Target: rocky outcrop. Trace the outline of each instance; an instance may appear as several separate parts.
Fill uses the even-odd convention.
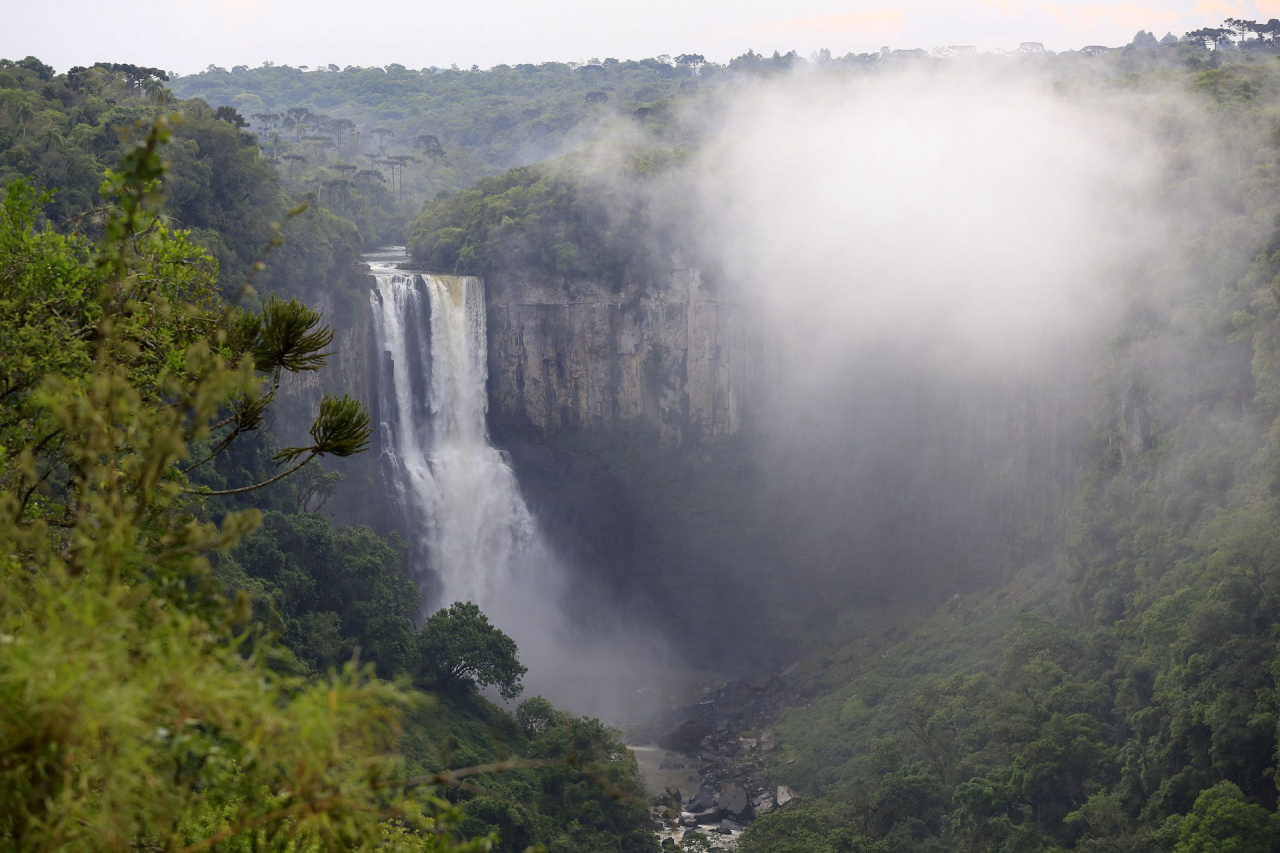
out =
[[[744,312],[705,284],[697,268],[674,269],[661,280],[629,283],[618,289],[598,282],[567,279],[548,280],[515,273],[495,273],[485,277],[488,308],[490,416],[547,432],[596,433],[634,425],[655,429],[665,444],[677,444],[733,434],[742,429],[753,362]]]
[[[797,675],[798,663],[783,668],[763,671],[750,678],[723,686],[695,705],[667,709],[651,722],[648,731],[642,726],[631,731],[632,740],[643,741],[664,730],[657,740],[671,742],[672,734],[680,734],[681,750],[697,761],[699,787],[686,801],[679,791],[668,791],[655,802],[654,814],[662,825],[658,835],[673,835],[696,828],[734,838],[753,818],[789,805],[797,797],[773,778],[777,768],[776,742],[772,724],[784,709],[801,704],[807,692]],[[696,732],[705,733],[695,746],[689,743]]]

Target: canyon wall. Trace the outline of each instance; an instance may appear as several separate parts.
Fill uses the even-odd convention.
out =
[[[494,421],[546,432],[600,434],[631,425],[652,428],[666,445],[695,443],[740,432],[747,414],[753,370],[752,340],[743,311],[708,287],[697,269],[682,267],[655,281],[630,282],[619,288],[593,281],[542,278],[519,273],[496,273],[486,277],[488,310],[490,415]]]

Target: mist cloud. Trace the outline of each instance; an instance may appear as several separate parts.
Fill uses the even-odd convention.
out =
[[[1078,338],[1114,311],[1116,273],[1149,249],[1160,225],[1152,221],[1151,188],[1160,172],[1161,157],[1142,129],[1126,119],[1121,105],[1084,107],[1037,78],[951,67],[943,71],[911,71],[844,81],[810,73],[736,92],[697,166],[703,251],[723,267],[728,288],[760,312],[767,328],[783,324],[803,333],[798,343],[818,354],[907,341],[938,368],[966,364],[979,369],[1038,358],[1047,342]]]

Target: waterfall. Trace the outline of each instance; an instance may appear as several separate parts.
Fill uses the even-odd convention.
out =
[[[483,282],[477,277],[406,273],[397,270],[403,254],[366,256],[376,280],[370,299],[377,354],[377,396],[381,477],[408,537],[410,566],[422,591],[422,616],[456,601],[472,601],[519,645],[521,662],[528,666],[527,695],[541,694],[578,713],[625,719],[646,701],[638,674],[663,646],[661,639],[639,635],[624,624],[624,612],[605,606],[583,571],[575,575],[571,586],[566,565],[547,543],[519,491],[517,479],[504,454],[490,444],[487,426],[487,345]]]
[[[472,601],[491,614],[506,609],[511,589],[534,582],[533,573],[544,573],[549,560],[529,510],[519,492],[516,476],[501,452],[490,444],[487,426],[487,355],[483,282],[477,277],[400,273],[391,262],[373,262],[376,287],[371,294],[374,332],[380,357],[378,389],[381,470],[409,534],[411,563],[424,593],[424,613],[454,601]]]

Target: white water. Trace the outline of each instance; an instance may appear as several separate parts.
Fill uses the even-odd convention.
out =
[[[577,712],[628,720],[642,703],[645,680],[636,677],[662,641],[648,637],[640,645],[614,612],[605,630],[571,624],[567,612],[593,609],[580,581],[570,590],[565,566],[545,541],[519,490],[517,479],[504,454],[491,445],[487,425],[487,349],[483,282],[477,277],[403,273],[396,268],[402,253],[366,256],[377,283],[370,299],[379,363],[378,368],[379,467],[408,536],[410,566],[422,592],[422,617],[456,601],[472,601],[519,645],[521,662],[529,667],[526,696],[539,693]],[[564,607],[571,591],[577,608]]]
[[[392,381],[379,383],[381,445],[385,470],[394,471],[393,484],[413,537],[414,569],[424,587],[424,611],[456,601],[472,601],[491,614],[505,610],[509,591],[545,573],[548,560],[533,519],[520,494],[515,476],[502,453],[490,445],[486,423],[487,373],[483,284],[478,277],[402,274],[389,263],[373,263],[377,286],[371,297],[378,347],[383,354],[383,375]],[[409,325],[429,321],[429,333]]]

